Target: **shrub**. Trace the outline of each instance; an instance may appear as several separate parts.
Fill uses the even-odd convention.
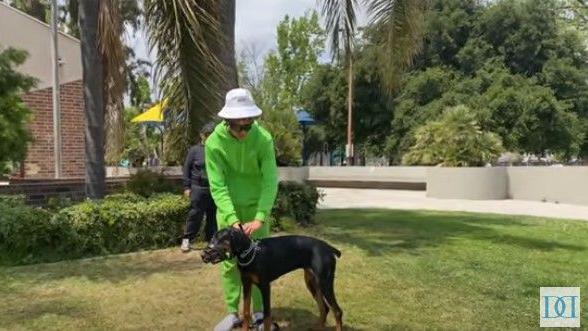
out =
[[[410,165],[439,165],[453,167],[482,166],[497,159],[503,149],[501,140],[496,134],[481,130],[475,118],[475,114],[468,108],[464,106],[457,107],[447,110],[439,120],[429,122],[418,129],[415,134],[416,141],[409,151],[403,158],[403,163]]]
[[[0,195],[0,204],[11,206],[20,206],[25,205],[26,200],[26,196],[24,195]]]
[[[189,200],[180,195],[166,193],[154,195],[148,198],[134,193],[111,194],[101,201],[86,201],[55,211],[27,206],[22,196],[0,197],[0,264],[21,264],[52,261],[96,255],[128,252],[144,249],[156,249],[178,244],[189,207]],[[296,224],[305,226],[311,224],[321,195],[313,185],[292,182],[284,182],[279,184],[279,191],[275,206],[269,219],[274,230],[291,230]]]
[[[313,219],[316,212],[317,205],[322,196],[320,192],[313,185],[306,183],[301,183],[290,181],[280,182],[277,198],[272,211],[272,215],[274,228],[278,229],[282,228],[281,224],[284,219],[291,218],[295,220],[298,225],[307,226],[313,223]]]
[[[47,199],[47,201],[44,207],[46,209],[52,211],[57,211],[70,206],[73,204],[71,198],[67,197],[54,196]]]
[[[108,197],[101,201],[88,201],[65,208],[53,214],[49,211],[24,205],[10,205],[0,202],[0,258],[5,263],[18,264],[74,258],[103,254],[119,253],[147,249],[161,248],[176,244],[181,233],[190,202],[180,195],[164,194],[155,195],[148,199],[132,194],[122,194]]]
[[[145,200],[125,201],[129,196],[122,198],[111,198],[98,202],[88,201],[62,210],[55,215],[55,219],[71,231],[71,236],[68,243],[68,251],[72,252],[77,256],[128,252],[140,249],[152,249],[165,247],[175,244],[181,232],[181,226],[185,220],[189,205],[189,201],[178,195],[166,194],[161,194]]]
[[[35,208],[27,206],[18,200],[6,199],[2,199],[0,206],[0,253],[1,251],[0,261],[11,263],[17,261],[20,263],[28,263],[35,262],[40,255],[46,256],[52,248],[61,241],[63,232],[59,224],[52,221],[50,212],[39,208]]]
[[[138,194],[133,193],[129,192],[125,192],[121,193],[117,193],[108,195],[103,199],[106,201],[114,201],[125,202],[129,202],[133,203],[146,201],[146,198]]]

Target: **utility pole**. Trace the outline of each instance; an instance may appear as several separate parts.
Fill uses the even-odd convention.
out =
[[[52,16],[51,25],[52,47],[53,83],[53,121],[54,155],[54,168],[55,178],[58,179],[62,177],[61,168],[61,130],[60,107],[59,59],[58,44],[59,31],[58,30],[58,11],[57,0],[52,0],[51,4]]]
[[[347,162],[347,166],[352,166],[354,162],[353,133],[352,118],[353,106],[352,108],[353,100],[353,70],[352,55],[350,49],[347,54],[348,58],[348,114],[347,137],[346,154]]]

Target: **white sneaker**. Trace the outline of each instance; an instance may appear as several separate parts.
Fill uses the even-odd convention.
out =
[[[257,312],[253,314],[252,319],[254,327],[254,328],[258,327],[258,326],[263,324],[263,320],[264,316],[262,312]]]
[[[188,238],[184,238],[182,241],[181,247],[181,251],[185,253],[190,251],[191,249],[190,240]]]
[[[264,328],[263,322],[264,318],[264,316],[262,312],[257,312],[252,315],[253,324],[253,329],[257,331],[265,331]],[[274,322],[271,326],[271,331],[274,331],[279,330],[279,326]]]
[[[239,318],[235,313],[231,313],[224,318],[215,326],[214,331],[231,331],[233,328],[237,327],[241,324],[241,320]]]

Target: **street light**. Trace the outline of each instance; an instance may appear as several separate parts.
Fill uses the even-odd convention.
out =
[[[315,121],[309,113],[305,111],[301,108],[295,108],[297,119],[302,128],[303,135],[302,144],[302,165],[304,166],[308,165],[307,164],[305,149],[305,144],[307,128],[312,125],[314,125],[316,121]]]

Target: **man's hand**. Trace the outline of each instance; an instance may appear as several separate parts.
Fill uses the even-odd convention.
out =
[[[184,190],[184,196],[189,198],[191,193],[191,189],[188,188]]]
[[[253,221],[246,223],[243,227],[245,233],[249,236],[251,236],[251,234],[263,226],[263,223],[259,220],[253,220]]]

